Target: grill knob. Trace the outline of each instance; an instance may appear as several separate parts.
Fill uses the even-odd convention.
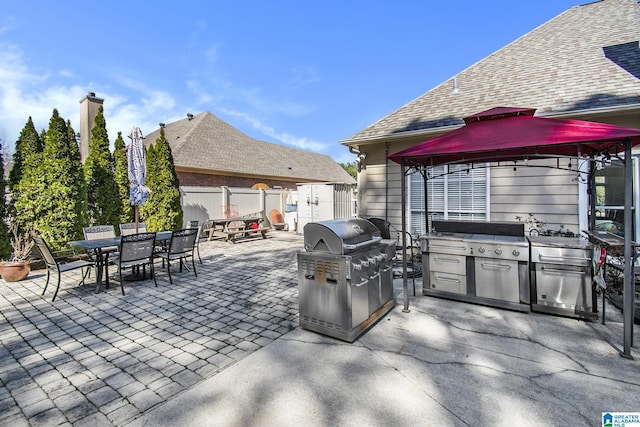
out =
[[[352,263],[353,269],[356,271],[360,271],[362,269],[362,265],[359,263]]]
[[[520,255],[520,252],[516,249],[515,248],[512,252],[513,255],[517,257],[518,256]]]
[[[362,260],[361,263],[362,266],[367,267],[369,266],[369,261],[367,260]]]
[[[494,249],[496,250],[494,251],[496,255],[501,255],[502,253],[502,249],[500,248],[496,248],[498,249]]]
[[[483,253],[485,252],[485,248],[481,247],[479,249],[478,247],[478,251],[479,253]]]

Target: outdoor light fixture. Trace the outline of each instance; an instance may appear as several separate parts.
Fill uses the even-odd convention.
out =
[[[453,88],[451,92],[451,94],[457,94],[461,92],[461,91],[458,86],[457,79],[457,77],[454,77],[453,82]]]

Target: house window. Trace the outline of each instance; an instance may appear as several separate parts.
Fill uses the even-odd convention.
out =
[[[489,220],[489,168],[478,166],[472,168],[467,165],[444,165],[428,168],[429,178],[427,182],[428,204],[430,219],[459,220]],[[409,176],[409,198],[410,230],[413,235],[426,233],[425,213],[424,180],[421,173],[414,173]]]
[[[596,215],[595,222],[596,230],[602,230],[611,232],[620,235],[624,235],[624,213],[625,199],[624,194],[625,184],[624,177],[625,172],[624,165],[620,160],[614,160],[608,165],[597,171],[595,175],[596,197]],[[638,175],[637,162],[637,158],[632,161],[634,172],[634,177]],[[634,190],[634,195],[632,203],[632,210],[636,203],[637,194]]]

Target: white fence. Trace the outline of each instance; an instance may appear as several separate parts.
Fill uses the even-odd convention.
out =
[[[264,214],[266,220],[269,221],[269,213],[275,209],[284,215],[287,203],[292,203],[293,192],[285,189],[255,189],[228,187],[206,187],[184,186],[180,188],[182,199],[183,217],[185,222],[192,220],[205,221],[209,219],[239,216],[260,212]]]

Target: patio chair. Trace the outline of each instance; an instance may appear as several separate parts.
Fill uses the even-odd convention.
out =
[[[119,224],[120,234],[122,236],[130,234],[135,234],[136,232],[136,224],[137,223],[134,222],[130,223],[123,223]],[[138,233],[143,233],[147,232],[146,225],[144,222],[139,222],[138,225]]]
[[[80,284],[84,285],[84,281],[92,267],[95,267],[95,262],[79,259],[64,263],[58,262],[62,259],[68,257],[56,257],[43,238],[33,233],[31,236],[41,254],[47,268],[47,279],[42,294],[44,296],[50,280],[51,274],[53,271],[57,276],[56,286],[53,297],[51,301],[55,300],[58,293],[61,281],[61,274],[69,271],[86,268],[87,270],[82,273],[82,278]]]
[[[281,212],[276,209],[270,210],[269,219],[272,227],[276,229],[277,230],[281,230],[288,231],[288,224],[285,222]]]
[[[168,246],[166,250],[161,252],[157,252],[155,256],[162,259],[163,265],[166,260],[168,274],[170,283],[172,283],[171,270],[171,260],[178,260],[181,272],[184,265],[188,270],[188,268],[185,262],[188,258],[191,258],[194,275],[197,277],[194,258],[194,252],[196,243],[196,239],[198,230],[191,228],[185,228],[187,229],[178,230],[173,232]]]
[[[187,222],[187,228],[190,228],[197,229],[197,232],[195,242],[195,248],[200,264],[202,264],[202,262],[199,251],[199,242],[202,237],[202,230],[203,228],[199,221],[193,220]]]
[[[115,229],[113,225],[96,225],[92,226],[83,228],[83,233],[86,240],[116,237]]]
[[[154,232],[146,232],[135,234],[129,234],[121,236],[120,245],[118,249],[119,255],[111,262],[118,267],[118,272],[122,295],[125,295],[123,275],[122,276],[123,269],[130,268],[134,269],[142,266],[144,272],[146,265],[150,265],[150,276],[153,278],[155,286],[157,287],[157,282],[155,277],[154,268],[155,238],[156,236]]]
[[[113,225],[93,225],[95,226],[84,227],[83,232],[85,240],[90,240],[116,237],[115,228]],[[118,247],[116,246],[112,246],[101,249],[105,253],[110,254],[117,251]],[[93,258],[95,256],[89,252],[89,256]]]

